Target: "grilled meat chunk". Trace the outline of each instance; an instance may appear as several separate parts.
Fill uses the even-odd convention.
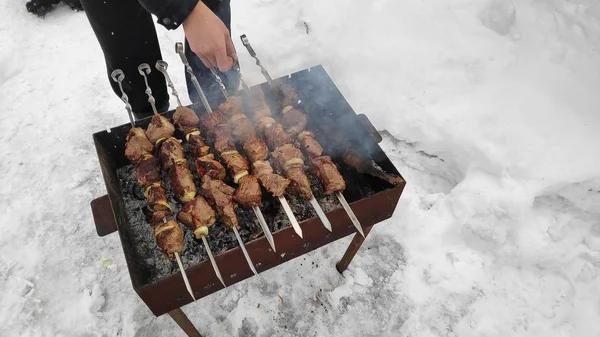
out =
[[[265,160],[268,156],[269,151],[267,146],[262,139],[257,138],[250,140],[243,143],[243,149],[250,162],[253,163],[260,160]]]
[[[176,138],[170,137],[163,141],[160,145],[158,156],[159,161],[163,170],[167,170],[171,167],[173,163],[185,163],[186,161],[184,151],[180,143]]]
[[[153,117],[145,132],[146,135],[150,142],[155,145],[160,141],[168,138],[173,136],[175,128],[169,121],[166,117],[157,114],[153,116]]]
[[[257,177],[263,187],[274,196],[278,197],[283,195],[290,182],[289,180],[277,174],[273,173],[273,169],[268,161],[255,161],[252,165],[252,171],[253,175]]]
[[[242,114],[238,114],[231,117],[228,122],[231,132],[231,134],[235,141],[242,144],[248,141],[256,138],[255,128],[246,116]]]
[[[166,191],[164,187],[159,183],[155,184],[149,185],[144,189],[144,195],[147,201],[148,206],[152,211],[159,212],[167,212],[172,215],[172,209],[167,199],[166,195]]]
[[[179,162],[181,163],[176,163],[170,168],[169,172],[169,176],[171,184],[172,189],[175,196],[179,201],[183,202],[187,202],[195,197],[197,192],[192,173],[190,171],[187,165],[187,162]]]
[[[321,156],[316,158],[312,159],[311,163],[311,167],[314,174],[321,182],[323,186],[324,193],[327,195],[331,195],[336,192],[340,192],[346,189],[346,184],[336,165],[332,161],[329,156]]]
[[[293,192],[299,193],[306,201],[312,198],[312,193],[310,183],[306,174],[303,167],[299,165],[296,165],[289,168],[286,172],[286,176],[291,182],[289,186],[290,190]]]
[[[220,125],[215,128],[213,134],[215,138],[214,147],[215,151],[220,154],[229,151],[235,151],[236,149],[233,139],[229,136],[229,132],[226,125]]]
[[[233,203],[232,199],[235,189],[218,180],[213,180],[207,175],[202,178],[202,193],[209,201],[209,202],[215,206],[218,214],[223,220],[225,225],[230,228],[236,227],[235,228],[239,229],[239,223],[235,212],[236,204]]]
[[[142,159],[143,155],[152,153],[154,147],[152,143],[148,139],[142,128],[132,128],[129,132],[126,139],[125,150],[125,154],[128,159],[133,163],[135,163]]]
[[[187,140],[189,145],[189,150],[192,155],[196,158],[204,156],[210,154],[210,147],[206,144],[199,131],[192,131],[190,134],[186,135]]]
[[[214,159],[214,154],[210,154],[205,156],[197,158],[196,161],[196,166],[199,177],[203,178],[206,174],[212,179],[224,181],[226,177],[226,171],[222,164]]]
[[[181,254],[183,247],[183,239],[184,233],[178,223],[174,220],[169,220],[157,225],[155,228],[155,237],[157,245],[166,254],[169,259],[174,260],[175,258],[175,253]]]
[[[286,129],[286,131],[294,137],[304,130],[306,126],[307,122],[307,118],[305,113],[290,106],[288,106],[282,109],[283,116],[282,119],[283,124]]]
[[[257,120],[257,130],[261,135],[265,135],[265,131],[275,124],[277,124],[275,120],[269,116],[265,117],[261,117],[261,118]]]
[[[173,214],[172,213],[171,211],[151,211],[147,216],[148,222],[153,228],[162,223],[165,222],[167,217]]]
[[[264,133],[266,141],[270,149],[275,149],[286,144],[293,144],[293,139],[290,134],[286,132],[281,124],[277,123],[265,128]]]
[[[241,98],[237,96],[231,96],[226,99],[226,101],[219,106],[218,109],[223,115],[229,118],[230,117],[237,114],[243,114],[243,104]]]
[[[261,200],[262,196],[261,190],[258,179],[251,175],[245,175],[238,182],[239,186],[234,195],[234,200],[242,206],[246,208],[251,208],[254,206],[262,206]]]
[[[173,117],[174,122],[178,129],[186,135],[197,129],[199,124],[200,120],[196,113],[192,109],[182,106],[177,107]]]
[[[282,109],[288,106],[292,106],[293,107],[298,104],[299,100],[298,94],[296,92],[290,85],[284,83],[280,83],[275,86],[275,98],[277,103]]]
[[[198,195],[193,199],[187,202],[180,211],[177,216],[178,220],[190,228],[191,228],[197,238],[208,235],[208,228],[214,224],[216,220],[216,215],[214,211],[202,196]]]
[[[323,154],[323,149],[316,139],[314,137],[313,133],[309,131],[302,131],[297,137],[300,143],[301,147],[308,156],[310,158],[314,158],[319,157]]]
[[[212,134],[214,129],[219,125],[223,123],[224,118],[220,112],[216,111],[215,112],[207,114],[204,115],[200,117],[200,122],[208,134]]]
[[[222,161],[226,165],[230,175],[233,178],[235,183],[238,183],[239,179],[245,174],[248,174],[249,164],[245,157],[240,154],[236,151],[229,151],[221,154]]]
[[[285,171],[294,166],[298,167],[303,168],[304,161],[304,157],[301,151],[297,148],[291,144],[286,144],[275,149],[272,153],[273,158],[276,160],[278,166]]]
[[[151,184],[160,183],[161,179],[159,169],[158,161],[153,155],[146,153],[142,157],[135,166],[135,172],[137,180],[138,185],[143,188]]]

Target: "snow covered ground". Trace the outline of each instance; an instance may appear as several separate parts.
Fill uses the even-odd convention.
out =
[[[348,238],[183,308],[205,336],[594,336],[600,335],[600,132],[600,3],[590,0],[448,0],[394,1],[242,0],[233,2],[233,32],[246,79],[253,84],[264,81],[236,37],[245,32],[274,76],[279,76],[322,63],[356,111],[367,114],[384,136],[383,146],[409,183],[393,218],[375,229],[346,273],[340,276],[333,267],[348,242]],[[118,236],[96,237],[88,202],[105,192],[91,137],[93,132],[128,121],[122,104],[109,90],[101,52],[83,13],[74,13],[62,6],[42,21],[25,12],[24,0],[0,2],[0,177],[0,336],[169,336],[182,334],[168,317],[155,318],[132,290]],[[175,70],[179,63],[172,46],[183,34],[158,28],[165,58]],[[179,90],[185,92],[183,72],[171,71]],[[108,257],[114,262],[106,268],[99,263]]]

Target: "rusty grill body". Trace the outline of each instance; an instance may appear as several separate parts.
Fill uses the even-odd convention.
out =
[[[366,117],[355,113],[322,67],[318,66],[291,75],[281,79],[294,87],[301,100],[300,106],[307,112],[309,122],[307,129],[313,131],[326,152],[337,164],[348,185],[344,194],[367,233],[372,226],[392,216],[405,185],[393,186],[386,182],[358,172],[343,163],[335,148],[320,136],[320,125],[327,125],[344,135],[354,148],[371,157],[387,172],[400,175],[386,155],[377,144],[381,139]],[[106,131],[95,133],[93,137],[108,194],[92,201],[91,205],[98,233],[100,237],[118,230],[132,283],[134,289],[152,312],[157,316],[170,312],[192,302],[179,272],[175,273],[151,283],[146,278],[132,248],[133,242],[117,170],[130,164],[124,155],[125,140],[131,125],[125,124]],[[322,246],[356,232],[350,219],[340,205],[338,209],[326,213],[332,225],[332,233],[325,229],[318,217],[305,220],[300,223],[304,236],[303,240],[298,237],[290,225],[273,233],[278,252],[273,252],[264,235],[245,244],[258,272],[262,272]],[[214,257],[227,285],[231,285],[252,276],[240,248],[236,247]],[[213,270],[209,261],[205,260],[186,269],[193,290],[197,299],[223,289]],[[263,89],[269,102],[274,103],[266,82]],[[137,126],[146,127],[150,118],[136,122]],[[199,115],[206,113],[203,107],[192,106]],[[356,237],[348,251],[356,246],[351,258],[362,242],[355,243]],[[365,186],[369,186],[370,196],[365,196]],[[174,110],[164,114],[171,119]]]

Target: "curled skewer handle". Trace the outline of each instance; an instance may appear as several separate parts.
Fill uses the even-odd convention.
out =
[[[219,74],[218,74],[214,68],[210,68],[211,72],[215,78],[216,81],[221,91],[225,98],[228,98],[229,96],[223,81]]]
[[[128,114],[132,128],[135,128],[135,119],[133,115],[132,108],[128,100],[128,97],[123,88],[122,83],[125,77],[124,72],[120,69],[116,69],[111,73],[111,77],[113,81],[117,82],[122,95],[121,96],[121,100],[125,103],[125,107],[128,113]]]
[[[148,103],[149,101],[153,110],[154,114],[158,114],[158,112],[156,108],[155,99],[152,94],[152,91],[149,85],[148,80],[146,75],[149,75],[151,72],[151,68],[147,63],[143,63],[138,66],[138,71],[140,75],[144,77],[144,80],[146,88],[145,92],[148,96]]]
[[[182,106],[178,93],[176,90],[174,85],[167,71],[168,67],[168,63],[162,60],[158,60],[155,65],[156,69],[161,72],[164,76],[167,82],[167,85],[171,88],[172,92],[172,95],[175,96],[178,104],[178,106]]]
[[[186,71],[190,76],[190,78],[196,90],[200,97],[201,101],[205,108],[208,113],[212,113],[213,111],[193,71],[188,61],[184,50],[183,43],[177,42],[175,45],[175,49],[185,67]]]
[[[250,44],[248,39],[245,34],[244,34],[240,36],[240,37],[244,46],[245,46],[249,53],[256,61],[256,65],[257,65],[261,68],[261,72],[267,80],[267,81],[271,86],[273,81],[271,77],[258,58],[256,53]]]

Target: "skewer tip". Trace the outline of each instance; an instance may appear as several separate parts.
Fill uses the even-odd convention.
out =
[[[195,301],[196,301],[195,297],[191,288],[191,287],[190,283],[182,263],[180,256],[178,252],[175,252],[175,254],[176,260],[183,278],[185,286],[187,290],[193,299]]]

